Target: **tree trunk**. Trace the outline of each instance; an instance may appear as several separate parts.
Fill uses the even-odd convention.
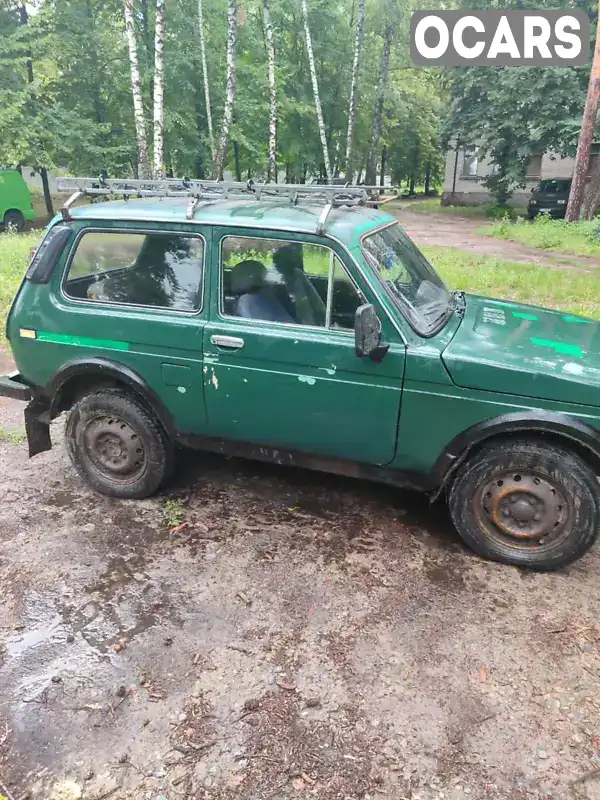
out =
[[[239,153],[239,144],[237,140],[234,140],[233,144],[234,152],[234,159],[236,179],[239,182],[243,181],[242,180]]]
[[[138,151],[138,172],[140,179],[149,178],[150,172],[146,127],[141,86],[141,79],[137,48],[134,20],[133,0],[124,0],[124,10],[126,33],[128,43],[131,73],[131,80],[136,136]]]
[[[19,20],[21,25],[28,25],[29,21],[29,17],[27,9],[25,3],[21,3],[19,6]],[[30,53],[27,53],[26,66],[28,84],[32,84],[34,82],[33,67],[32,59]]]
[[[269,133],[268,152],[269,158],[267,178],[267,182],[273,181],[277,183],[277,103],[276,84],[275,61],[275,51],[273,29],[269,11],[268,0],[263,0],[263,11],[267,51],[268,63],[269,98]]]
[[[372,128],[371,141],[367,161],[365,181],[366,185],[376,185],[376,166],[379,141],[381,135],[383,110],[388,80],[390,55],[391,46],[394,34],[395,22],[393,15],[391,15],[385,29],[383,49],[382,53],[375,111]]]
[[[380,178],[380,186],[384,187],[385,183],[385,174],[387,163],[387,147],[385,144],[382,149],[381,159]]]
[[[39,169],[41,178],[43,190],[44,200],[47,212],[50,218],[55,215],[54,207],[49,185],[48,173],[47,168],[43,167]]]
[[[164,178],[164,47],[165,25],[165,0],[157,0],[155,26],[155,63],[154,86],[154,108],[153,112],[154,132],[154,178]]]
[[[213,179],[218,179],[222,173],[226,157],[229,133],[232,122],[236,91],[236,57],[237,35],[237,0],[228,0],[227,58],[227,69],[226,92],[221,133],[213,164]]]
[[[600,94],[600,0],[599,2],[595,49],[589,81],[586,101],[576,155],[572,182],[565,217],[568,222],[577,221],[580,216],[582,204],[584,200],[585,185],[588,169]],[[600,189],[600,164],[597,163],[589,188],[584,211],[587,219],[593,217],[593,212],[588,216],[592,203],[596,206]]]
[[[203,18],[203,0],[198,0],[198,20],[199,28],[200,50],[202,67],[206,113],[209,142],[212,160],[215,161],[215,144],[212,115],[206,55]]]
[[[425,174],[424,194],[427,196],[430,194],[431,174],[431,162],[428,161],[426,165]]]
[[[308,21],[308,11],[307,0],[302,0],[302,13],[305,32],[307,53],[312,81],[313,92],[319,132],[323,153],[324,164],[327,182],[331,183],[332,176],[325,129],[319,91],[317,76],[311,37]]]
[[[413,196],[415,192],[415,177],[414,173],[411,173],[409,180],[409,185],[408,192],[409,196]]]
[[[351,183],[353,178],[352,159],[353,140],[356,117],[358,80],[360,56],[364,34],[365,6],[365,0],[359,0],[359,8],[357,21],[353,65],[352,70],[350,100],[349,103],[347,136],[345,160],[344,170],[346,182]]]

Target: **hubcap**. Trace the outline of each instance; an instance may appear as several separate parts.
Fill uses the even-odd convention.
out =
[[[567,525],[570,515],[570,505],[561,487],[547,478],[528,471],[500,472],[478,491],[475,498],[475,508],[479,523],[492,535],[514,545],[539,546],[560,536]]]
[[[89,458],[97,469],[112,480],[129,482],[142,473],[146,465],[146,454],[142,442],[132,426],[120,418],[113,416],[101,416],[90,420],[85,427],[83,434],[85,449]]]

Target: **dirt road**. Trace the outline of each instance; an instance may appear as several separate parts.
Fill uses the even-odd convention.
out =
[[[491,223],[483,219],[451,214],[412,211],[408,206],[393,212],[399,219],[406,231],[418,245],[444,245],[477,255],[481,255],[553,268],[576,268],[580,271],[596,271],[600,263],[598,259],[584,256],[547,252],[522,245],[518,243],[475,234],[475,230],[483,229]]]
[[[179,798],[262,800],[269,798],[380,798],[420,800],[600,798],[600,621],[600,548],[562,574],[538,575],[483,562],[461,547],[442,508],[392,489],[300,471],[196,455],[184,459],[166,495],[142,502],[116,502],[92,493],[73,473],[61,442],[62,421],[54,425],[55,450],[29,461],[23,444],[6,441],[6,431],[21,426],[21,405],[2,399],[0,407],[0,572],[3,602],[0,608],[0,794],[7,798],[175,800]],[[171,534],[165,526],[165,498],[182,500],[187,524]]]

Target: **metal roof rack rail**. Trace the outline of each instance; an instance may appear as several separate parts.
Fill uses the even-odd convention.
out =
[[[295,205],[302,203],[324,204],[317,223],[317,234],[322,235],[330,211],[334,208],[382,204],[395,198],[399,190],[392,187],[353,185],[309,184],[287,184],[223,181],[211,181],[184,178],[146,179],[114,179],[103,174],[97,178],[78,177],[57,179],[57,191],[73,193],[61,209],[63,219],[70,219],[70,207],[83,196],[122,196],[126,201],[130,197],[191,198],[186,213],[186,219],[193,219],[200,202],[249,198],[258,200],[279,198]],[[380,193],[386,190],[393,194],[385,196]]]

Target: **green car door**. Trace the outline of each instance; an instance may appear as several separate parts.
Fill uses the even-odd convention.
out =
[[[391,348],[381,363],[356,356],[353,327],[355,311],[362,303],[374,301],[371,293],[348,256],[331,241],[326,247],[322,238],[302,235],[303,242],[294,242],[291,234],[263,231],[222,231],[214,236],[211,279],[210,318],[204,329],[204,382],[208,421],[212,436],[379,464],[392,462],[395,452],[405,356],[405,344],[387,319],[382,318],[385,341]]]

